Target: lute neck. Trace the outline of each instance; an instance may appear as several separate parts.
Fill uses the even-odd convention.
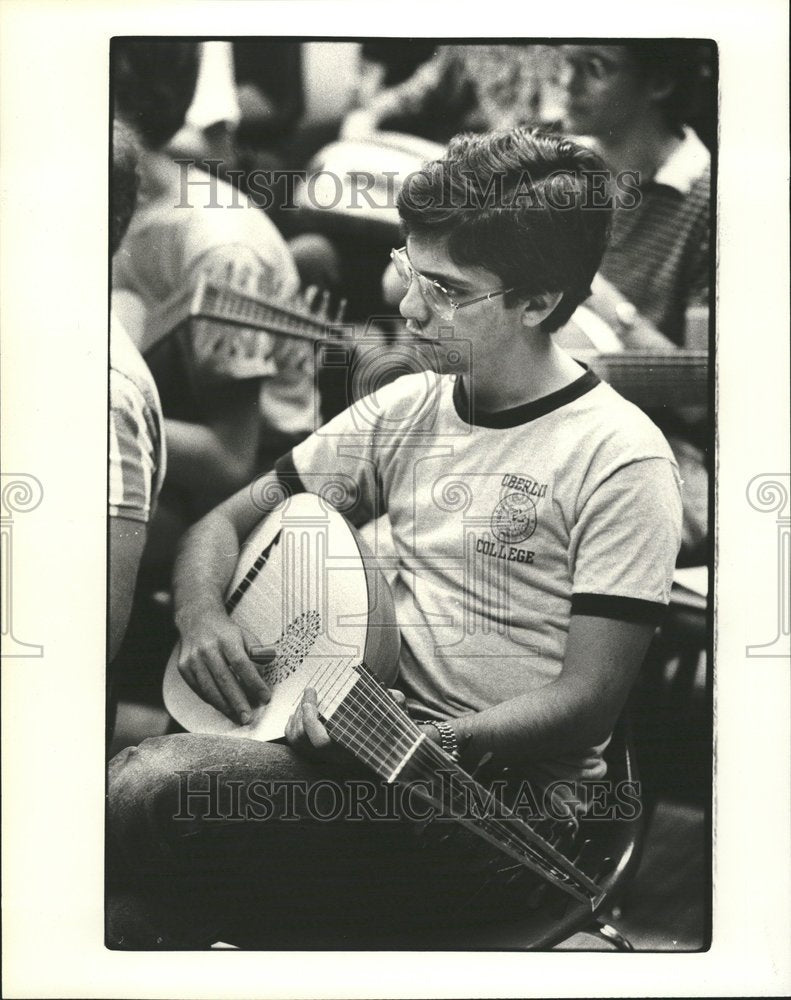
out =
[[[319,710],[330,737],[346,749],[388,783],[398,781],[414,785],[442,816],[455,819],[506,854],[575,898],[595,906],[602,894],[601,889],[576,866],[531,829],[520,817],[500,803],[496,814],[477,815],[470,802],[486,802],[488,792],[420,730],[363,664],[356,667],[326,670],[315,680]]]
[[[666,353],[631,351],[605,353],[573,351],[575,358],[586,363],[602,379],[627,398],[643,407],[656,408],[667,406],[705,406],[708,397],[709,358],[707,351],[684,349]]]
[[[177,294],[147,316],[142,353],[149,351],[161,340],[188,320],[202,319],[310,342],[344,340],[343,318],[346,302],[342,300],[334,315],[330,314],[328,293],[321,293],[318,304],[313,303],[308,295],[297,295],[286,301],[234,286],[231,282],[219,280],[208,274],[200,274],[193,288]]]

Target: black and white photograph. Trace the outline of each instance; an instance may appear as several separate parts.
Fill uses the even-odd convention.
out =
[[[416,5],[386,25],[356,4],[171,4],[167,15],[96,17],[85,100],[63,112],[55,70],[44,119],[4,102],[2,126],[19,143],[4,185],[4,246],[26,209],[6,195],[24,178],[24,139],[32,152],[52,117],[53,140],[91,118],[92,144],[54,149],[48,172],[31,156],[34,179],[48,181],[36,284],[20,285],[23,262],[3,265],[12,338],[28,305],[37,348],[4,350],[4,440],[21,405],[48,412],[3,464],[3,689],[29,751],[27,777],[17,763],[4,823],[10,996],[83,994],[78,955],[95,954],[95,996],[709,995],[705,970],[719,969],[718,994],[782,995],[788,973],[789,526],[787,244],[760,245],[764,233],[787,231],[787,115],[774,137],[730,113],[735,26],[722,28],[695,4],[687,22],[506,18],[498,5],[460,28],[437,14],[420,31]],[[34,899],[49,898],[70,960],[58,968],[31,968]],[[755,116],[782,104],[749,62]],[[3,81],[21,79],[22,47],[5,60]],[[45,292],[48,271],[65,271],[68,295]],[[55,542],[60,583],[37,569]],[[740,241],[739,190],[750,208],[749,239]],[[49,393],[27,390],[38,363]],[[766,24],[781,24],[771,3],[756,5]],[[40,790],[55,781],[54,820]],[[59,315],[67,336],[48,355]]]
[[[709,482],[714,453],[708,376],[717,46],[704,40],[591,40],[574,43],[150,39],[114,38],[110,52],[112,92],[109,606],[108,947],[470,948],[703,950],[709,944],[711,751]]]

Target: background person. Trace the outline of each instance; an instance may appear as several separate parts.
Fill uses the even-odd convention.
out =
[[[128,624],[139,567],[149,525],[154,515],[166,467],[164,425],[158,393],[153,379],[144,361],[116,316],[111,313],[109,390],[110,398],[108,511],[109,515],[108,564],[109,570],[108,647],[107,660],[112,665],[119,650]],[[110,189],[110,251],[115,254],[124,236],[135,207],[138,187],[137,149],[131,134],[118,122],[113,127]],[[116,687],[112,667],[108,677],[108,727],[113,727]]]
[[[341,131],[343,138],[364,137],[380,130],[402,131],[444,143],[460,131],[482,132],[519,125],[535,125],[555,118],[557,89],[554,82],[558,60],[557,49],[551,46],[507,44],[487,45],[456,45],[439,45],[434,54],[415,70],[409,78],[394,86],[385,87],[370,98],[367,103],[347,115]]]
[[[691,119],[705,121],[707,66],[698,43],[687,41],[641,41],[620,45],[572,45],[563,47],[565,98],[564,126],[569,132],[589,138],[614,175],[628,170],[639,175],[639,203],[616,210],[612,238],[585,306],[606,322],[626,349],[666,352],[682,347],[708,348],[711,156],[708,149],[687,122]],[[705,562],[708,530],[708,415],[704,399],[697,408],[651,414],[667,435],[677,457],[685,485],[683,560],[688,563]]]
[[[115,41],[112,54],[113,92],[118,115],[135,130],[142,144],[140,202],[113,265],[113,297],[119,308],[143,317],[179,292],[190,290],[203,272],[240,281],[246,273],[257,288],[263,275],[264,291],[276,299],[291,297],[299,288],[298,272],[284,240],[264,213],[256,209],[232,210],[237,192],[221,180],[215,180],[216,206],[210,207],[206,174],[190,166],[186,174],[188,205],[182,205],[182,170],[162,150],[183,122],[193,96],[198,66],[196,46],[192,43],[120,40]],[[206,324],[194,324],[186,337],[166,337],[149,355],[164,404],[170,461],[164,503],[184,527],[259,471],[271,443],[279,453],[283,442],[304,436],[314,425],[313,375],[306,365],[306,350],[263,336],[258,354],[236,373],[225,364],[227,354],[213,350],[217,330]]]

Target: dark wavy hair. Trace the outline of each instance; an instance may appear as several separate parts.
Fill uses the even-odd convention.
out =
[[[165,145],[182,126],[194,94],[198,72],[198,43],[115,38],[111,47],[112,90],[117,115],[133,128],[144,146],[155,150]]]
[[[561,135],[539,129],[518,128],[481,135],[465,134],[452,139],[444,158],[429,163],[406,179],[398,198],[398,211],[407,234],[447,238],[448,253],[455,264],[480,266],[499,276],[505,286],[517,289],[506,298],[507,305],[544,292],[562,292],[564,297],[540,326],[546,333],[559,329],[590,294],[590,284],[599,267],[608,240],[613,204],[603,161],[593,152]]]

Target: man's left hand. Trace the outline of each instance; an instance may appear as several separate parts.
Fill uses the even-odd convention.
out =
[[[316,691],[312,688],[306,688],[296,710],[289,719],[285,729],[285,736],[290,747],[301,756],[314,761],[337,761],[343,757],[343,749],[332,741],[319,715]]]

